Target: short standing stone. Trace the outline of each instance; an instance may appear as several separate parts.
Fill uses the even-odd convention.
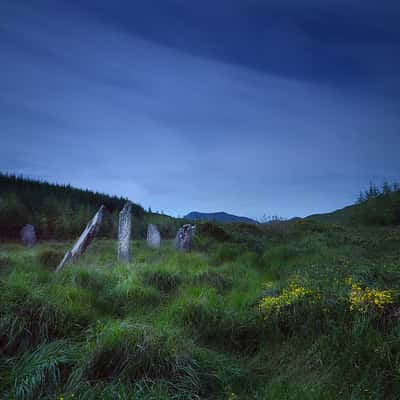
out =
[[[148,224],[147,237],[147,243],[149,247],[154,248],[159,248],[160,246],[161,241],[161,237],[156,225],[152,224]]]
[[[27,246],[30,247],[34,246],[36,244],[37,240],[34,226],[29,224],[27,224],[21,229],[20,233],[22,242]]]
[[[190,251],[192,246],[192,242],[194,229],[195,227],[190,224],[184,224],[178,231],[175,240],[175,246],[178,250],[185,251]]]
[[[177,250],[182,250],[182,246],[184,235],[184,231],[182,227],[178,229],[175,240],[175,246]]]
[[[129,262],[131,261],[130,243],[131,237],[131,210],[132,206],[130,202],[127,202],[122,209],[119,214],[119,219],[118,242],[118,261]]]

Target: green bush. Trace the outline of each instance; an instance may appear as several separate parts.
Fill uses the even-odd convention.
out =
[[[196,235],[205,236],[206,236],[218,242],[221,242],[228,241],[231,237],[222,227],[214,223],[209,222],[205,222],[205,223],[198,224],[196,227]]]
[[[243,251],[243,247],[238,245],[227,243],[219,246],[215,252],[212,260],[214,264],[219,265],[224,263],[227,262],[235,260]]]

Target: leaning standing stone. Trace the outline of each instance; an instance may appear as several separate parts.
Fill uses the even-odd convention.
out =
[[[119,219],[118,242],[118,260],[124,262],[130,262],[131,260],[130,244],[131,234],[131,210],[132,206],[130,202],[127,202],[122,209],[119,214]]]
[[[156,225],[152,224],[148,224],[147,237],[147,241],[148,247],[155,248],[159,248],[160,246],[161,241],[161,237]]]
[[[72,249],[66,253],[63,259],[56,269],[56,272],[60,271],[68,262],[75,262],[79,257],[86,249],[89,245],[97,233],[100,228],[103,216],[103,212],[104,206],[102,205],[99,210],[88,224],[75,244]]]
[[[35,245],[37,241],[34,225],[27,224],[21,229],[20,233],[23,244],[29,247],[31,247]]]

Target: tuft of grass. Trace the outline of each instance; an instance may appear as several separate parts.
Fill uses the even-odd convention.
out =
[[[33,279],[35,275],[19,271],[15,271],[0,282],[0,288],[2,295],[0,299],[0,349],[7,354],[14,354],[22,347],[35,346],[52,338],[57,338],[67,336],[88,325],[90,318],[90,312],[85,304],[80,302],[85,301],[85,292],[56,285],[52,286],[43,285],[41,281]]]
[[[136,324],[129,321],[119,321],[106,324],[98,327],[88,360],[82,369],[82,376],[90,382],[108,381],[116,379],[127,384],[138,383],[147,383],[151,385],[155,382],[164,383],[170,393],[197,393],[200,389],[199,367],[190,350],[177,336],[167,331],[158,331],[149,326]]]
[[[198,274],[193,277],[193,283],[198,285],[204,284],[214,288],[218,291],[221,292],[228,290],[232,288],[232,282],[224,277],[219,273],[212,271],[208,270]]]
[[[120,282],[104,293],[100,293],[96,300],[96,307],[115,316],[124,316],[132,313],[136,313],[139,310],[147,309],[158,306],[162,300],[162,293],[157,289],[153,287],[141,286],[138,282],[134,283],[128,282]]]
[[[13,387],[12,392],[17,400],[34,400],[46,395],[51,395],[57,387],[63,383],[74,365],[80,357],[80,349],[77,345],[67,341],[55,341],[48,343],[43,343],[32,352],[24,353],[17,361],[13,369]]]
[[[142,281],[145,285],[149,285],[154,287],[163,292],[168,293],[176,289],[182,282],[181,276],[176,273],[167,271],[168,270],[161,269],[157,270],[146,270],[140,272],[140,277]]]
[[[266,331],[261,316],[251,310],[248,312],[242,312],[230,309],[225,307],[223,300],[214,290],[208,289],[204,290],[194,290],[186,292],[184,298],[175,307],[174,314],[177,321],[197,336],[203,344],[209,343],[215,346],[221,346],[231,352],[236,352],[244,354],[254,354],[263,343]]]
[[[37,253],[37,256],[39,264],[43,266],[45,268],[51,270],[55,270],[55,269],[62,259],[65,253],[59,250],[47,249],[43,249]]]
[[[15,265],[15,263],[11,256],[6,256],[0,255],[0,274],[3,273],[9,272]]]

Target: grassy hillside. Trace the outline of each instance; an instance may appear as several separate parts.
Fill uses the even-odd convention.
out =
[[[77,265],[66,267],[59,275],[52,272],[57,260],[69,246],[69,242],[48,242],[30,250],[15,244],[0,244],[0,399],[228,399],[310,399],[397,399],[400,388],[399,328],[400,250],[400,228],[367,228],[340,227],[303,220],[298,222],[265,226],[200,224],[193,252],[188,254],[177,253],[167,241],[160,250],[148,250],[142,240],[132,242],[133,263],[126,265],[116,263],[116,241],[97,239]]]
[[[101,205],[105,205],[106,209],[103,225],[99,234],[102,237],[116,237],[117,229],[118,214],[127,199],[117,197],[95,192],[73,188],[69,185],[57,185],[10,175],[0,174],[0,241],[19,239],[20,228],[29,222],[35,226],[39,239],[72,239],[78,236]],[[134,220],[133,227],[133,233],[136,238],[144,237],[148,223],[153,222],[158,224],[164,237],[173,237],[180,222],[170,217],[153,213],[147,213],[139,204],[133,204],[132,211]]]
[[[241,223],[258,224],[258,222],[250,218],[239,216],[234,215],[223,212],[206,213],[198,212],[191,212],[183,218],[194,221],[205,221],[225,223],[230,223],[237,222]]]
[[[335,224],[351,224],[354,218],[356,212],[360,205],[351,205],[335,211],[328,213],[314,214],[307,217],[307,219],[322,223]]]
[[[322,223],[341,224],[351,224],[377,226],[400,225],[400,191],[397,184],[393,185],[384,184],[381,190],[373,184],[366,192],[361,192],[358,203],[330,213],[312,215],[306,218]]]

